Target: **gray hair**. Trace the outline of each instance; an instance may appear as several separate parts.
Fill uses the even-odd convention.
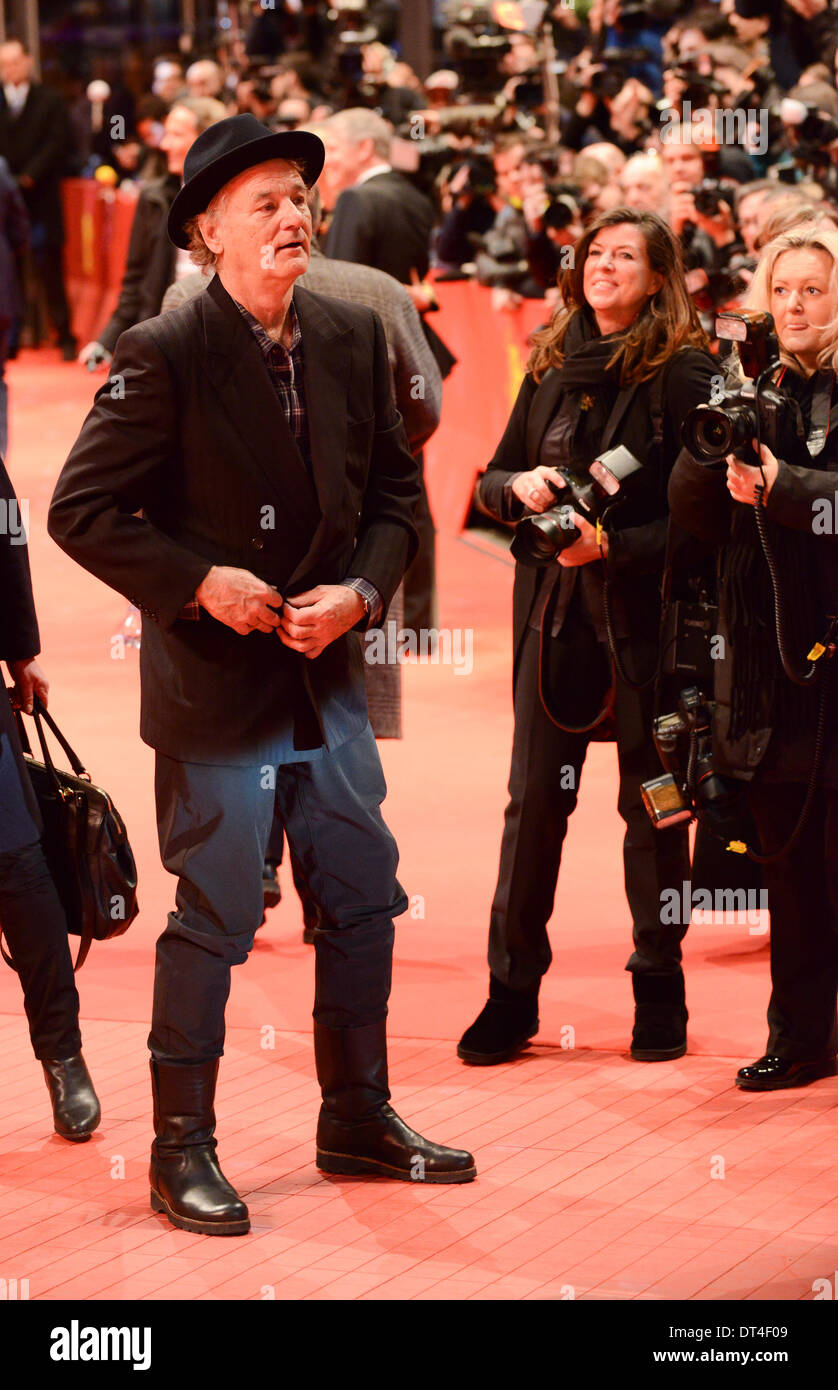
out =
[[[371,140],[376,156],[383,160],[389,159],[393,135],[393,127],[383,118],[367,108],[348,108],[329,117],[326,123],[327,128],[335,130],[342,139],[352,146],[357,146],[366,140]]]
[[[185,109],[191,113],[195,121],[197,133],[200,134],[214,124],[227,117],[228,113],[224,104],[215,98],[207,97],[192,97],[186,96],[175,100],[172,104],[169,114],[173,111],[179,109]]]

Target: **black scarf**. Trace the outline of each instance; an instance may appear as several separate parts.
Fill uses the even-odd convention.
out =
[[[554,369],[559,377],[563,390],[571,390],[608,384],[619,389],[619,363],[609,368],[608,364],[618,346],[619,334],[600,335],[595,321],[581,309],[572,318],[567,329],[563,346],[564,360],[562,366]]]

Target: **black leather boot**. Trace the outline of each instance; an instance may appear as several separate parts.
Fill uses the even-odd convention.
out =
[[[214,1098],[219,1060],[193,1064],[175,1064],[151,1058],[151,1068],[155,1135],[150,1166],[151,1206],[153,1211],[165,1213],[172,1224],[181,1229],[206,1235],[239,1235],[249,1232],[250,1224],[247,1208],[221,1171],[216,1156]]]
[[[55,1132],[65,1139],[76,1142],[88,1141],[100,1122],[101,1114],[99,1102],[82,1054],[61,1060],[43,1060],[42,1065],[52,1104]]]
[[[537,1034],[539,1026],[538,1009],[538,989],[527,991],[514,991],[490,974],[489,999],[473,1024],[466,1030],[457,1047],[457,1055],[471,1065],[493,1065],[510,1060],[526,1047],[530,1039]]]
[[[752,1064],[741,1068],[736,1075],[736,1084],[740,1089],[760,1091],[784,1089],[807,1085],[817,1080],[836,1075],[836,1060],[834,1056],[826,1055],[820,1058],[805,1060],[795,1060],[767,1054]]]
[[[632,978],[635,1003],[635,1021],[631,1045],[631,1055],[635,1060],[652,1061],[672,1059],[683,1056],[687,1049],[686,1029],[688,1014],[685,1004],[685,990],[683,973],[673,974],[655,974],[633,973]]]
[[[349,1175],[373,1174],[399,1180],[432,1183],[464,1183],[476,1177],[475,1161],[469,1152],[440,1146],[415,1133],[390,1107],[387,1075],[386,1020],[355,1029],[332,1029],[315,1022],[314,1029],[316,1065],[323,1098],[317,1129],[317,1167],[327,1173]]]
[[[279,882],[277,865],[274,861],[266,859],[263,864],[262,875],[263,903],[265,912],[277,906],[281,900],[281,887]]]

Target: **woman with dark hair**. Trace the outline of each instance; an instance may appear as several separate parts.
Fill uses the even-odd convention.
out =
[[[838,994],[838,689],[831,650],[838,637],[838,507],[838,232],[820,223],[791,230],[764,247],[748,298],[748,307],[772,313],[781,353],[773,381],[781,396],[779,439],[760,447],[760,458],[729,455],[713,467],[684,450],[673,471],[668,492],[674,521],[719,552],[719,633],[725,640],[715,671],[713,762],[715,772],[747,792],[767,860],[762,868],[769,906],[772,992],[768,1008],[769,1035],[765,1055],[739,1070],[735,1083],[745,1090],[773,1090],[800,1086],[836,1072],[836,998]]]
[[[20,978],[33,1050],[42,1065],[52,1104],[55,1131],[63,1138],[76,1142],[88,1140],[100,1121],[100,1107],[81,1052],[78,994],[76,990],[65,915],[42,848],[40,815],[22,754],[10,702],[0,690],[0,929]],[[19,708],[31,712],[36,695],[46,705],[49,685],[37,661],[39,637],[32,593],[25,532],[19,503],[5,468],[0,459],[0,498],[8,524],[0,531],[0,659],[5,661],[14,684],[12,699]]]
[[[714,367],[686,285],[677,240],[659,216],[622,207],[600,216],[577,242],[574,266],[561,277],[563,306],[539,335],[507,429],[480,485],[481,500],[494,516],[514,523],[554,506],[563,468],[583,477],[606,450],[624,444],[642,466],[601,533],[576,511],[572,514],[579,536],[541,569],[516,564],[514,592],[514,742],[499,874],[489,925],[489,1001],[459,1043],[458,1056],[472,1064],[493,1064],[513,1057],[538,1030],[538,986],[552,959],[547,935],[568,819],[575,806],[589,740],[615,736],[620,769],[619,810],[626,824],[624,855],[626,891],[633,920],[634,950],[629,961],[636,1005],[632,1055],[642,1061],[681,1056],[686,1048],[686,1010],[680,946],[687,924],[661,923],[662,894],[690,880],[687,830],[655,831],[642,804],[641,783],[662,773],[652,738],[655,679],[659,663],[660,591],[666,551],[668,475],[678,453],[684,411],[710,397]]]

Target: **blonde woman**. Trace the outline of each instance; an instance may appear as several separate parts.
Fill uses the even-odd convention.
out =
[[[737,1084],[746,1090],[772,1090],[803,1085],[836,1072],[836,997],[838,993],[838,741],[835,716],[838,691],[828,650],[818,664],[817,679],[808,685],[796,683],[813,669],[807,657],[817,641],[828,649],[832,617],[838,613],[838,389],[838,231],[816,225],[783,234],[764,248],[747,302],[774,315],[782,360],[773,380],[786,399],[777,451],[761,446],[762,468],[732,456],[714,470],[683,452],[673,471],[668,492],[674,521],[720,550],[720,630],[726,637],[725,658],[716,664],[715,768],[746,785],[765,854],[788,850],[763,868],[771,920],[771,997],[768,1009],[769,1033],[765,1056],[738,1071]],[[760,507],[776,571],[787,662],[782,662],[777,638],[775,589],[757,526],[756,506]]]

